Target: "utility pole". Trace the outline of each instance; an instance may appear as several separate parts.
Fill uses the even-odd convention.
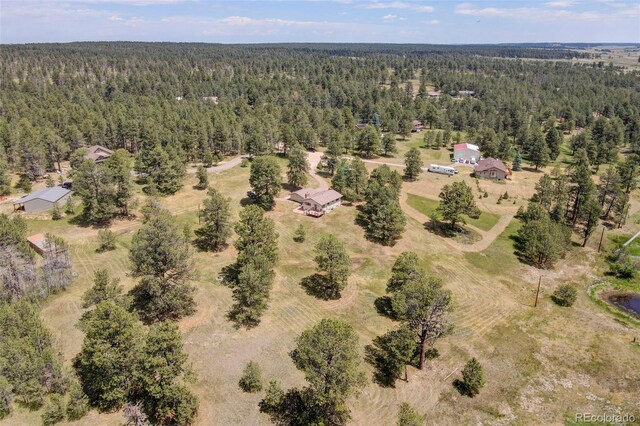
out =
[[[605,229],[604,225],[603,227],[599,243],[597,252],[600,253]]]
[[[540,275],[537,289],[535,301],[534,306],[534,308],[537,307],[539,293],[541,284],[541,280],[542,276]]]
[[[200,202],[198,205],[198,223],[200,226],[201,222],[201,217]]]

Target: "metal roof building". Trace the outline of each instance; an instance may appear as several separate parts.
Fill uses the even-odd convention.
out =
[[[68,189],[57,186],[56,187],[46,188],[27,195],[18,200],[14,204],[14,209],[19,210],[23,210],[26,212],[42,212],[50,210],[57,204],[60,205],[64,204],[73,192]]]

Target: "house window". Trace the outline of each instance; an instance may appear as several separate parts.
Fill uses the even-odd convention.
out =
[[[493,169],[490,173],[491,178],[492,177],[496,177],[496,173]]]

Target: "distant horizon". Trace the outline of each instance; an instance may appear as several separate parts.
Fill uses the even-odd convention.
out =
[[[87,43],[127,43],[150,44],[192,44],[215,45],[231,46],[236,45],[263,45],[267,46],[274,45],[372,45],[425,46],[514,46],[537,45],[557,45],[564,47],[575,45],[606,46],[636,46],[640,47],[640,42],[585,42],[575,41],[571,42],[543,41],[511,42],[483,43],[423,43],[401,42],[343,42],[337,41],[333,42],[313,41],[267,42],[217,42],[195,41],[175,41],[167,40],[149,41],[127,40],[76,40],[76,41],[54,42],[56,41],[46,42],[0,43],[5,46],[18,45],[76,44]]]
[[[454,1],[438,0],[314,0],[298,1],[276,0],[237,0],[3,0],[0,9],[0,44],[59,43],[113,41],[237,44],[310,43],[366,43],[463,45],[540,43],[531,40],[549,39],[556,43],[640,43],[640,2],[625,0],[458,0]]]

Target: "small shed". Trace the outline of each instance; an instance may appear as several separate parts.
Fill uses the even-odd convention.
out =
[[[30,247],[37,253],[43,257],[49,250],[49,249],[46,243],[46,236],[40,233],[26,237]]]
[[[113,151],[99,145],[94,145],[87,148],[87,152],[84,157],[93,161],[96,163],[101,163],[107,160],[113,153]]]
[[[507,169],[503,162],[498,159],[492,158],[491,157],[484,159],[480,160],[475,167],[475,173],[476,177],[487,179],[498,180],[504,180],[511,174],[509,169]]]
[[[14,209],[32,213],[43,212],[53,209],[56,204],[61,205],[65,203],[72,194],[71,190],[56,185],[55,187],[47,188],[34,192],[18,200],[14,204]]]
[[[307,214],[318,216],[325,214],[341,205],[342,194],[332,189],[320,191],[312,189],[303,189],[291,193],[289,199],[296,202],[300,203],[303,211]]]
[[[467,143],[462,143],[454,145],[454,160],[457,162],[462,162],[473,163],[477,162],[480,158],[481,154],[478,146],[473,144]]]

